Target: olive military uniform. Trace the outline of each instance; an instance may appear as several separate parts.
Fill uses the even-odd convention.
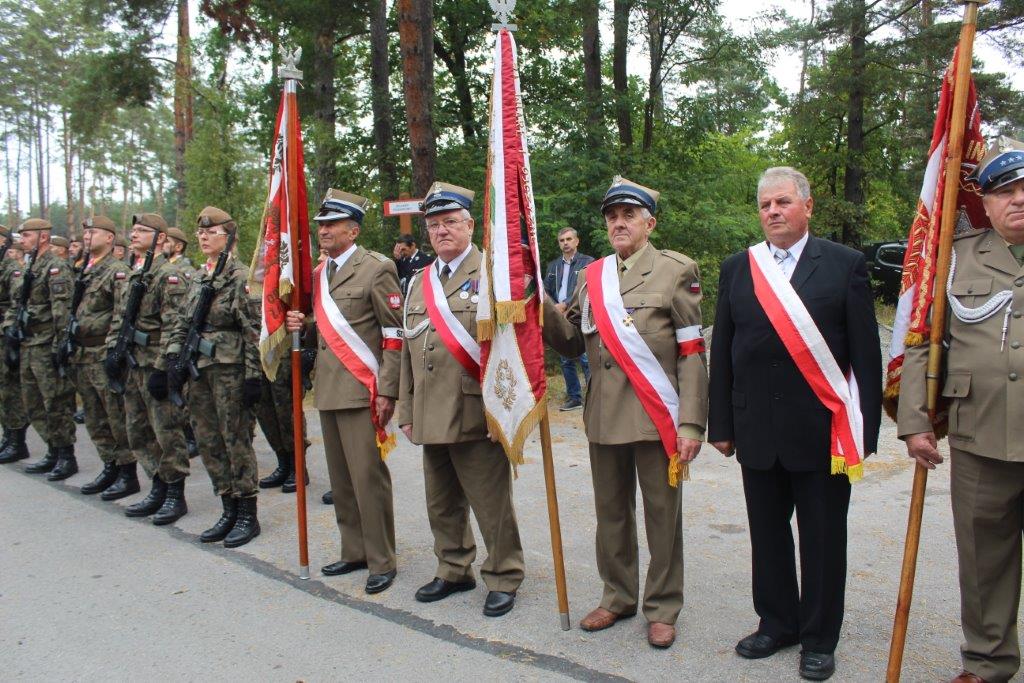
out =
[[[28,417],[21,397],[20,371],[9,369],[5,363],[0,362],[0,422],[6,433],[10,430],[24,430],[28,424]],[[0,321],[6,315],[8,310],[16,304],[11,295],[17,280],[20,279],[24,264],[8,256],[0,262]],[[6,352],[5,341],[0,335],[0,360]]]

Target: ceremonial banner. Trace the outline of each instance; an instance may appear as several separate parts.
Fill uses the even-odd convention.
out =
[[[541,333],[543,292],[532,185],[514,39],[508,29],[501,29],[496,36],[490,112],[489,151],[484,206],[484,263],[478,312],[478,338],[481,342],[481,380],[486,418],[490,434],[501,442],[513,465],[523,463],[523,443],[545,410],[546,381]]]
[[[262,293],[261,332],[259,346],[262,366],[269,379],[275,379],[280,361],[289,354],[289,339],[284,325],[285,315],[290,307],[289,296],[297,282],[300,286],[300,309],[307,314],[311,311],[312,272],[307,200],[301,132],[296,99],[296,81],[288,78],[283,89],[275,126],[275,139],[270,168],[269,191],[261,227],[261,231],[250,270],[250,285]],[[293,233],[299,253],[291,254]]]
[[[906,347],[928,343],[930,331],[930,312],[934,295],[939,242],[947,149],[951,124],[957,56],[956,52],[944,76],[926,171],[914,220],[908,235],[908,245],[904,260],[901,287],[893,329],[884,396],[886,412],[895,420],[900,387],[901,372]],[[991,227],[981,204],[980,188],[967,178],[984,155],[984,140],[981,130],[981,120],[973,78],[969,77],[962,157],[959,177],[951,180],[960,184],[957,204],[960,208],[957,232],[972,228],[986,228]],[[945,283],[938,283],[940,292],[944,292]],[[944,423],[944,415],[937,415],[937,419]]]

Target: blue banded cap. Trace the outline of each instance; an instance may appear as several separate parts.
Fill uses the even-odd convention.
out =
[[[602,213],[610,206],[617,204],[624,204],[640,206],[648,209],[653,215],[656,211],[658,198],[661,196],[659,192],[642,186],[622,177],[617,175],[606,193],[601,206]]]
[[[992,150],[986,154],[969,178],[976,181],[984,194],[1015,181],[1024,178],[1024,143],[1005,136],[1001,136]]]
[[[314,217],[314,221],[321,222],[329,222],[346,219],[354,220],[361,226],[369,203],[369,199],[354,194],[331,188],[327,192],[318,212]]]
[[[425,217],[450,211],[462,209],[469,210],[475,195],[473,191],[444,182],[434,182],[423,201],[421,207]]]

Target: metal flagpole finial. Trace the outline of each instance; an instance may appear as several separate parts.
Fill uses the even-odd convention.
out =
[[[278,67],[278,77],[285,80],[294,80],[301,81],[303,77],[302,71],[297,68],[297,64],[301,58],[302,48],[299,47],[291,52],[283,50],[283,59],[284,63]]]
[[[489,0],[490,7],[495,14],[497,19],[496,23],[492,24],[491,30],[495,32],[505,29],[511,31],[516,31],[518,26],[509,23],[511,15],[516,5],[516,0]]]

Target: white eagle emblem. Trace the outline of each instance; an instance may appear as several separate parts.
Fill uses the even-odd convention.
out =
[[[508,23],[516,4],[516,0],[489,0],[490,7],[497,17],[497,23],[492,25],[492,31],[497,31],[501,29],[516,30],[516,25]]]

